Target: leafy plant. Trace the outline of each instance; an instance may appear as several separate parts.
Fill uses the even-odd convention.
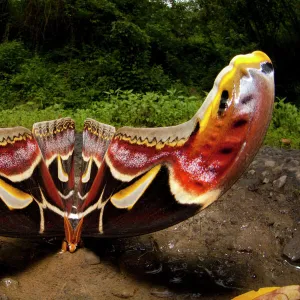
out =
[[[300,148],[300,110],[294,105],[290,103],[286,103],[284,98],[277,98],[275,103],[274,108],[272,119],[265,141],[266,144],[279,147],[283,146],[282,139],[288,139],[291,143],[288,147],[295,148]]]
[[[19,69],[20,65],[25,61],[25,59],[29,57],[29,51],[25,49],[23,43],[16,41],[13,41],[9,42],[5,42],[1,44],[0,45],[0,77],[1,79],[1,73],[3,74],[2,75],[7,74],[11,74],[15,73],[20,70]]]
[[[62,104],[56,104],[43,109],[34,102],[28,102],[22,105],[16,106],[10,109],[0,111],[0,127],[23,126],[31,128],[32,124],[39,121],[55,119],[59,117],[69,116],[74,118],[80,129],[83,122],[88,117],[93,118],[101,122],[113,125],[117,127],[125,126],[148,127],[154,127],[175,125],[186,121],[192,117],[201,105],[202,99],[193,96],[189,97],[180,95],[180,91],[171,91],[166,95],[159,94],[151,92],[145,94],[135,93],[131,90],[125,91],[119,89],[106,92],[106,98],[101,101],[93,102],[84,108],[68,109],[64,108]]]

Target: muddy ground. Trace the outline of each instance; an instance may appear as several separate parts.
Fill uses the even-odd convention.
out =
[[[198,215],[166,230],[136,238],[85,240],[85,248],[80,249],[73,254],[68,253],[60,254],[61,241],[58,239],[33,241],[0,237],[0,299],[120,299],[124,298],[149,300],[162,298],[177,299],[229,299],[250,289],[257,289],[264,286],[280,286],[300,283],[300,151],[264,147],[259,153],[244,175],[222,198]]]

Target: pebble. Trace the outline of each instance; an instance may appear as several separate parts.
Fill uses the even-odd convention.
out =
[[[5,278],[1,279],[1,285],[6,287],[7,289],[11,289],[15,290],[18,289],[19,285],[19,282],[17,280],[10,278]]]
[[[257,160],[252,160],[254,161],[250,164],[254,166],[255,165],[258,163]]]
[[[293,159],[293,160],[290,161],[287,165],[288,168],[294,168],[299,167],[300,164],[299,161]]]
[[[271,168],[275,167],[276,163],[275,161],[271,160],[266,160],[265,163],[266,168],[267,167],[271,167]]]
[[[278,166],[272,169],[272,173],[275,178],[277,178],[281,175],[282,175],[283,168],[282,166]]]
[[[291,260],[291,261],[295,262],[299,261],[300,263],[300,231],[299,231],[295,233],[292,239],[286,244],[283,250],[283,254]]]
[[[264,185],[265,184],[269,183],[270,179],[268,178],[264,178],[263,181]]]
[[[282,176],[276,180],[273,181],[273,184],[274,188],[280,189],[281,188],[285,185],[287,178],[287,177],[288,176],[284,175]]]
[[[257,172],[256,171],[252,169],[253,170],[249,170],[248,173],[248,174],[253,175]]]
[[[152,288],[150,291],[151,295],[152,295],[158,298],[174,298],[174,293],[169,290],[165,288]]]
[[[129,288],[125,288],[121,290],[117,290],[113,291],[112,292],[113,295],[119,298],[126,299],[133,297],[136,292],[137,289],[134,286],[133,288],[127,287]]]
[[[86,249],[85,248],[85,253],[84,257],[85,261],[88,265],[95,265],[100,264],[101,261],[99,256],[97,255],[93,252]]]

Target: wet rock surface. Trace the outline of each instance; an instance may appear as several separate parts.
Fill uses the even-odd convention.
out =
[[[300,231],[298,231],[294,233],[293,237],[285,246],[283,251],[284,255],[288,258],[293,262],[298,262],[300,266]]]
[[[61,239],[49,239],[25,240],[0,237],[0,299],[160,299],[229,299],[250,289],[257,289],[264,286],[278,286],[299,284],[300,276],[300,235],[300,151],[263,147],[242,178],[219,200],[196,216],[165,230],[144,236],[124,239],[84,239],[85,248],[80,249],[73,254],[67,253],[59,254]],[[17,283],[14,288],[7,288],[2,281],[7,279],[14,279]]]

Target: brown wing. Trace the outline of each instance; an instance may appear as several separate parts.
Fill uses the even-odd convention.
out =
[[[109,125],[103,124],[96,121],[92,119],[87,119],[84,124],[83,137],[82,162],[79,191],[78,193],[79,201],[82,202],[87,196],[93,183],[97,173],[99,169],[103,162],[104,157],[108,147],[115,132],[115,128]]]
[[[63,223],[64,205],[43,159],[41,152],[37,143],[30,131],[22,127],[17,127],[13,128],[6,128],[0,129],[0,234],[3,235],[24,237],[38,234],[63,235]]]
[[[271,61],[264,53],[257,51],[252,54],[237,56],[231,62],[218,76],[212,89],[203,105],[191,120],[181,125],[163,128],[135,128],[125,127],[118,130],[112,140],[105,156],[105,162],[101,164],[89,193],[79,208],[80,217],[85,217],[83,235],[123,236],[141,234],[161,229],[172,225],[193,215],[213,202],[232,185],[245,170],[258,150],[262,142],[271,118],[274,98],[274,76]]]
[[[72,208],[74,201],[74,158],[75,128],[75,122],[70,118],[62,118],[60,119],[36,123],[33,126],[33,135],[38,143],[40,149],[45,162],[61,198],[64,203],[66,211],[70,212],[74,212]]]

